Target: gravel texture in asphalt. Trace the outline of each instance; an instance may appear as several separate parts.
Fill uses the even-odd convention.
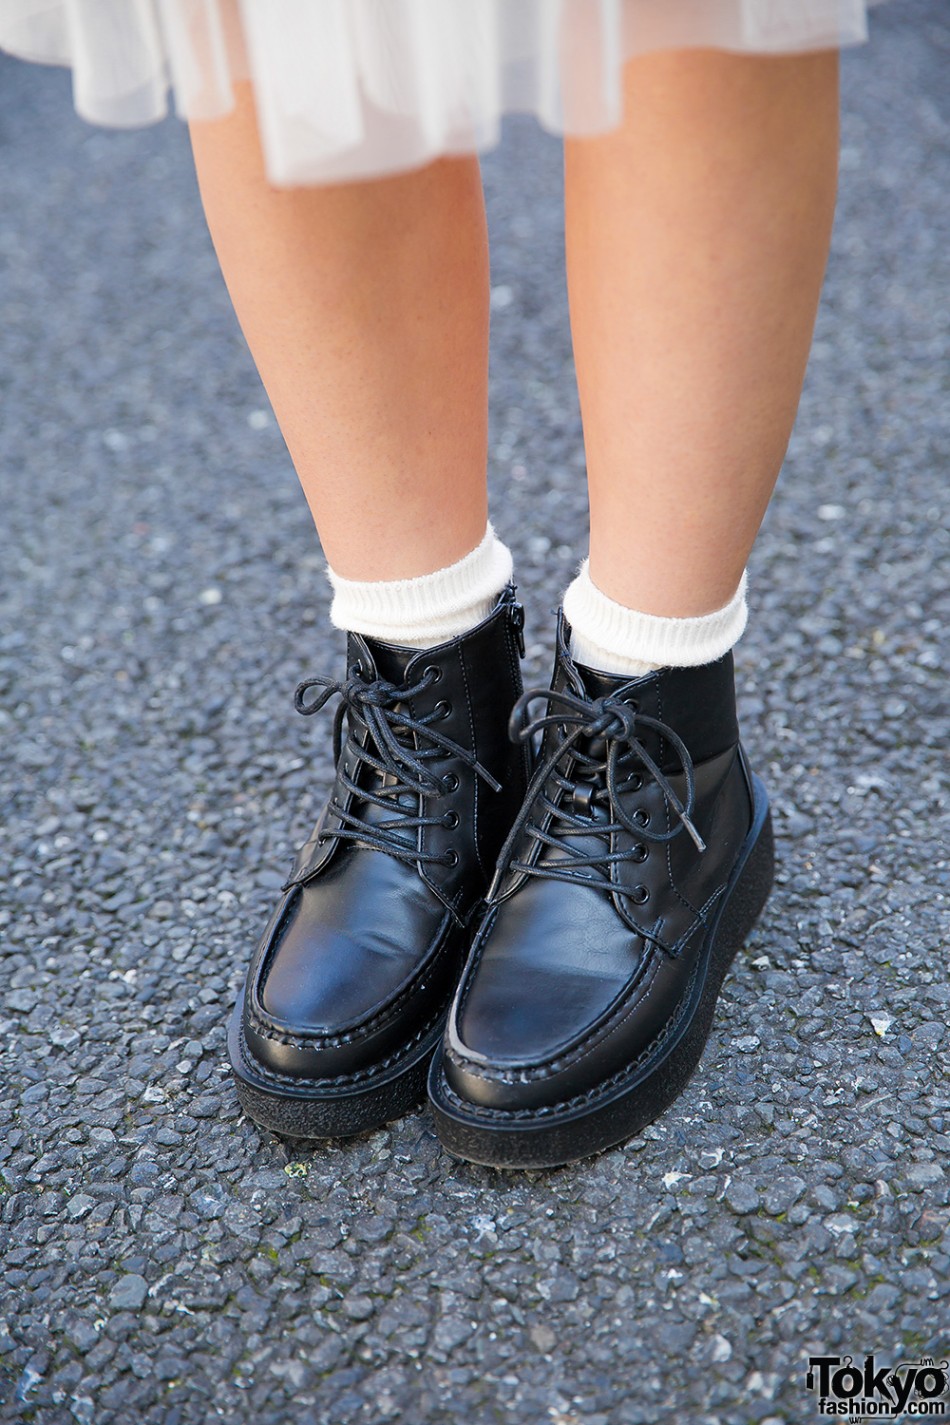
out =
[[[947,831],[947,470],[950,463],[950,13],[945,0],[897,0],[874,15],[872,44],[846,55],[841,199],[825,296],[796,435],[750,569],[751,626],[736,651],[746,743],[774,798],[780,862],[775,895],[726,984],[703,1064],[672,1111],[627,1146],[558,1172],[501,1173],[448,1159],[422,1109],[368,1137],[319,1145],[277,1140],[241,1116],[226,1067],[225,1026],[238,984],[296,846],[308,831],[329,775],[328,727],[294,717],[291,696],[300,678],[341,668],[342,636],[329,632],[322,558],[292,468],[230,308],[201,216],[184,126],[107,133],[75,119],[66,74],[0,58],[0,714],[3,847],[0,1125],[0,1419],[45,1424],[448,1421],[623,1425],[673,1418],[695,1425],[773,1425],[819,1418],[804,1382],[809,1355],[876,1354],[879,1365],[947,1354],[950,1332]],[[559,143],[518,119],[484,164],[494,245],[491,478],[495,527],[514,550],[528,617],[528,678],[545,679],[551,654],[552,610],[586,545],[583,457],[562,275]]]

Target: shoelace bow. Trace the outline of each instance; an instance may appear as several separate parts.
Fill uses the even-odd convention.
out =
[[[691,818],[696,796],[692,759],[682,739],[662,721],[640,712],[635,702],[626,703],[613,695],[591,700],[561,689],[537,688],[525,691],[511,710],[510,738],[524,743],[551,726],[564,729],[563,735],[553,738],[551,748],[535,770],[520,813],[499,856],[497,884],[506,870],[575,883],[592,883],[587,871],[630,859],[630,851],[609,851],[610,835],[626,830],[641,842],[666,843],[685,829],[701,853],[707,848]],[[643,780],[640,772],[629,770],[631,762],[639,764],[659,786],[676,815],[677,823],[665,832],[648,829],[647,821],[628,816],[621,805],[621,792],[638,790]],[[669,780],[645,748],[638,732],[649,729],[659,734],[674,749],[686,780],[686,802],[680,800]],[[600,821],[569,809],[569,801],[580,782],[564,775],[557,766],[569,752],[590,779],[589,805],[607,804],[611,820]],[[563,853],[557,860],[542,863],[510,858],[523,833],[532,839]],[[575,838],[590,836],[598,838],[602,848],[587,854],[563,840],[566,835]],[[577,744],[601,738],[606,742],[606,757],[597,759]],[[526,714],[531,703],[540,699],[547,701],[549,714],[528,721]],[[550,777],[558,789],[553,798],[545,791]],[[551,816],[548,830],[539,823]]]
[[[335,712],[333,728],[334,759],[344,790],[383,810],[398,809],[402,814],[378,823],[367,822],[335,800],[330,808],[342,824],[322,832],[317,840],[354,840],[408,862],[435,862],[454,866],[455,861],[449,852],[424,852],[399,833],[414,832],[422,827],[448,825],[442,816],[409,815],[399,799],[409,793],[440,799],[448,790],[444,780],[426,764],[446,752],[459,759],[498,792],[502,786],[468,751],[433,728],[432,723],[447,715],[438,707],[416,719],[399,707],[431,688],[439,675],[430,667],[416,683],[401,686],[381,678],[364,679],[355,665],[346,679],[337,681],[319,675],[298,685],[293,704],[304,717],[318,713],[335,694],[342,699]],[[353,776],[340,767],[343,720],[349,710],[355,724],[368,730],[365,744],[350,729],[346,745],[354,760]],[[356,779],[361,763],[371,767],[379,778],[379,786],[361,786]],[[322,690],[308,702],[306,694],[316,687]],[[389,786],[383,783],[387,775],[393,779]]]

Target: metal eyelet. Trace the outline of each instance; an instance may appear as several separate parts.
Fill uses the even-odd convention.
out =
[[[633,814],[633,820],[640,826],[645,827],[649,825],[651,820],[651,814],[643,808],[637,808]]]
[[[444,699],[438,701],[435,706],[434,711],[442,721],[452,713],[452,707],[451,703]]]
[[[642,844],[637,844],[631,849],[630,856],[630,860],[635,863],[641,863],[647,860],[649,855],[649,851],[647,847]]]
[[[639,774],[634,774],[631,778],[627,789],[632,792],[637,792],[643,787],[643,777]]]
[[[443,674],[442,668],[437,665],[427,665],[423,671],[423,678],[432,675],[432,683],[435,684],[441,681]]]
[[[634,887],[632,891],[629,893],[629,897],[632,902],[639,905],[643,904],[649,899],[650,893],[647,887],[641,884]]]
[[[457,812],[450,810],[445,813],[442,818],[442,825],[447,829],[455,829],[459,824],[459,817]]]
[[[456,791],[459,786],[459,777],[453,772],[449,772],[444,775],[442,779],[442,785],[445,791],[450,793]]]
[[[459,863],[459,853],[453,848],[448,848],[444,856],[444,863],[450,867],[456,867]]]

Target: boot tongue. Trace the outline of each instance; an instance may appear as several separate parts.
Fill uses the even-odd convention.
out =
[[[676,683],[678,675],[688,691],[688,684],[681,674],[695,674],[695,669],[677,670],[661,669],[642,675],[614,675],[573,662],[576,674],[588,696],[593,700],[611,696],[631,705],[647,717],[664,723],[672,712],[675,719],[672,726],[682,737],[694,759],[703,755],[708,715],[701,694],[696,707],[692,706],[690,700],[679,695]],[[681,769],[681,760],[667,740],[650,723],[641,723],[637,729],[638,740],[651,758],[666,772],[675,772]],[[584,749],[599,755],[604,740],[598,739],[593,743],[581,742]]]
[[[557,663],[554,687],[572,687],[575,692],[583,692],[593,700],[613,695],[629,685],[636,699],[642,702],[645,696],[652,695],[657,674],[633,675],[614,674],[588,666],[574,659],[570,651],[570,628],[561,609],[559,613],[557,632]]]
[[[383,680],[398,685],[404,682],[406,671],[411,661],[420,653],[419,649],[395,645],[368,636],[350,633],[348,637],[350,656],[350,663],[362,661],[364,676],[372,676],[374,672]],[[367,655],[370,666],[366,667]]]
[[[404,683],[407,667],[421,650],[391,644],[367,635],[349,632],[347,642],[348,666],[360,665],[363,679],[370,680],[376,677],[398,686]],[[403,812],[413,813],[416,807],[415,795],[407,792],[397,798],[393,798],[385,809],[365,801],[360,804],[359,813],[362,819],[370,825],[382,824]],[[364,766],[359,781],[365,787],[374,787],[379,790],[395,786],[395,780],[391,773],[377,773]],[[413,736],[405,730],[394,732],[395,738],[409,749],[413,747]],[[415,838],[406,830],[395,838],[406,844],[412,844]],[[401,704],[395,704],[402,711],[409,711]]]
[[[593,700],[612,695],[625,688],[634,684],[639,684],[638,692],[642,692],[647,685],[645,680],[653,675],[634,676],[610,674],[600,670],[575,662],[574,666],[588,696]]]
[[[730,651],[712,663],[693,667],[666,667],[639,677],[628,678],[588,667],[574,661],[570,654],[570,626],[561,609],[558,616],[557,633],[557,670],[555,686],[571,686],[575,692],[585,691],[592,699],[612,695],[629,684],[629,692],[623,694],[623,700],[637,704],[640,712],[665,723],[679,734],[696,765],[735,746],[738,739],[736,716],[733,655]],[[664,771],[676,771],[680,762],[652,731],[640,739]]]
[[[610,812],[601,799],[595,804],[592,793],[604,785],[603,777],[584,765],[583,756],[601,763],[606,756],[607,748],[606,739],[582,737],[575,745],[575,751],[582,754],[581,760],[570,759],[568,777],[576,782],[575,792],[550,788],[549,792],[567,814],[579,814],[593,823],[609,824]],[[613,693],[629,681],[575,663],[563,647],[555,671],[554,686],[587,696],[593,701]],[[564,820],[556,816],[551,827],[555,832],[558,845],[543,847],[538,858],[540,863],[569,863],[570,848],[586,857],[610,850],[607,839],[594,834],[593,829],[573,832]],[[609,877],[601,867],[587,866],[581,873],[596,885],[609,885]]]
[[[584,692],[593,702],[603,698],[621,696],[621,700],[649,713],[653,713],[656,700],[656,686],[655,675],[646,675],[639,677],[611,674],[570,660]],[[582,738],[577,747],[588,755],[600,759],[606,757],[607,747],[606,738],[599,737],[592,739]],[[657,755],[660,749],[658,739],[645,728],[640,737],[649,747],[652,754]]]

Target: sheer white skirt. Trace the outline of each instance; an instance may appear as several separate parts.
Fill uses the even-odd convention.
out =
[[[141,125],[165,117],[171,91],[177,113],[187,119],[225,115],[233,105],[233,80],[251,79],[269,179],[277,185],[340,181],[409,169],[440,154],[485,150],[497,141],[504,112],[529,112],[553,132],[579,134],[603,131],[620,121],[622,67],[627,58],[650,50],[702,46],[771,54],[857,43],[867,38],[867,10],[881,0],[0,0],[0,48],[28,60],[71,66],[76,111],[92,123],[114,126]]]

